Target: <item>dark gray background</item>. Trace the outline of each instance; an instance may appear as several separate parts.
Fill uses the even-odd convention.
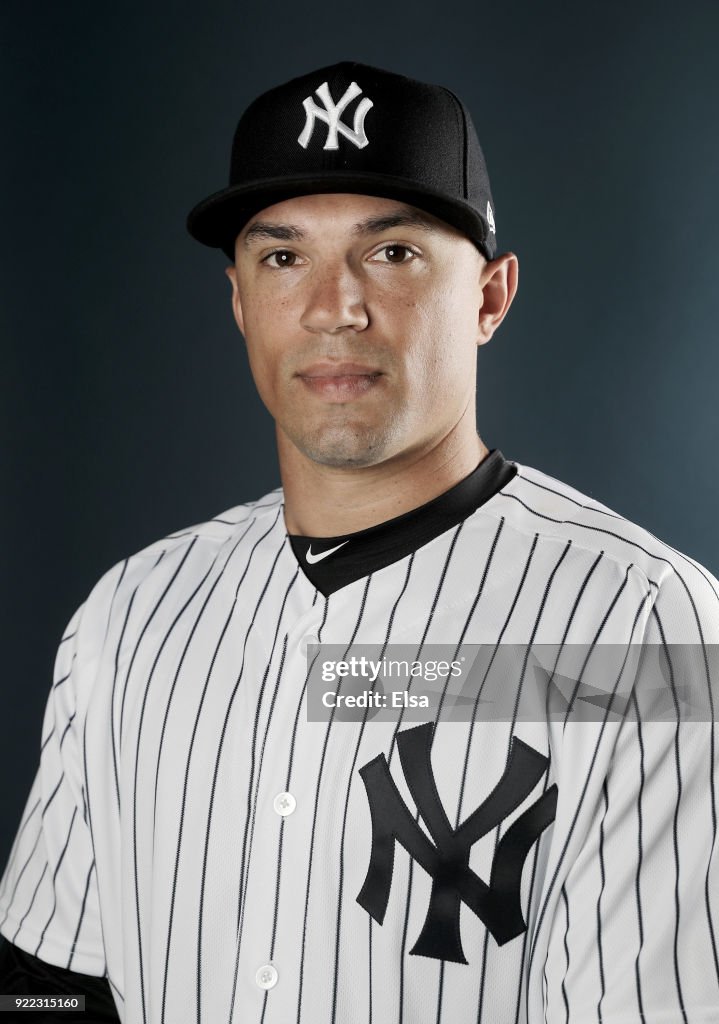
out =
[[[254,394],[240,337],[231,318],[224,257],[193,243],[183,228],[188,208],[226,182],[230,140],[238,115],[255,94],[292,76],[341,59],[356,59],[447,85],[470,106],[487,157],[496,205],[499,247],[520,257],[520,289],[508,318],[479,358],[478,426],[485,442],[594,496],[718,573],[717,379],[719,134],[717,130],[719,7],[713,3],[413,3],[366,0],[362,4],[209,2],[115,5],[4,0],[0,8],[0,293],[3,565],[0,862],[4,864],[37,762],[42,718],[57,643],[68,620],[99,576],[122,557],[165,535],[279,485],[271,420]]]

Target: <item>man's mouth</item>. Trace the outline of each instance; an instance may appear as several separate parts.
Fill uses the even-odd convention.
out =
[[[299,371],[297,375],[307,389],[317,396],[329,401],[342,402],[361,396],[374,389],[383,375],[381,371],[373,367],[362,364],[347,362],[335,363],[325,362],[313,364]]]

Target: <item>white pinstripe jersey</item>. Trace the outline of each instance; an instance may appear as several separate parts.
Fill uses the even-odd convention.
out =
[[[594,722],[566,726],[531,722],[435,722],[430,755],[437,791],[453,828],[484,803],[507,766],[512,734],[546,756],[549,765],[526,800],[471,847],[470,870],[488,880],[498,839],[551,784],[558,790],[555,820],[529,848],[521,875],[522,934],[500,945],[462,900],[458,922],[466,964],[412,953],[427,914],[433,879],[400,844],[394,851],[389,899],[381,925],[357,902],[369,865],[373,825],[359,769],[383,754],[400,797],[415,816],[416,806],[399,762],[398,739],[408,722],[309,722],[305,707],[306,637],[326,643],[556,644],[719,643],[719,583],[706,569],[600,504],[535,469],[519,465],[517,475],[463,522],[396,562],[323,598],[300,569],[284,530],[281,490],[152,544],[108,571],[73,617],[60,644],[44,721],[40,764],[0,887],[0,930],[11,942],[51,963],[92,975],[107,975],[122,1020],[131,1024],[290,1024],[425,1024],[590,1023],[719,1021],[716,727],[712,723]]]

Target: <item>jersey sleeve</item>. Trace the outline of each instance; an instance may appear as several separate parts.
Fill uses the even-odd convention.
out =
[[[108,620],[107,609],[113,589],[115,573],[111,570],[97,585],[86,602],[73,615],[58,646],[51,689],[47,699],[42,726],[39,763],[0,884],[0,933],[17,947],[53,965],[92,976],[104,976],[106,967],[92,838],[86,806],[83,759],[83,722],[87,700],[96,670]]]
[[[651,651],[640,667],[629,709],[618,731],[617,741],[585,843],[566,874],[554,916],[544,976],[546,1020],[597,1021],[607,1024],[704,1024],[719,1019],[719,848],[717,822],[719,790],[719,668],[719,583],[705,570],[689,562],[690,571],[673,570],[661,581],[647,625],[643,647]]]

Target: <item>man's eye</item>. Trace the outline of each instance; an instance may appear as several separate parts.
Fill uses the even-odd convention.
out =
[[[395,244],[385,246],[374,255],[378,257],[384,254],[385,259],[380,259],[380,262],[386,262],[398,264],[404,263],[415,257],[417,254],[407,246]]]
[[[286,250],[276,250],[265,257],[262,262],[267,263],[272,267],[281,268],[285,268],[294,266],[297,259],[296,253]]]

